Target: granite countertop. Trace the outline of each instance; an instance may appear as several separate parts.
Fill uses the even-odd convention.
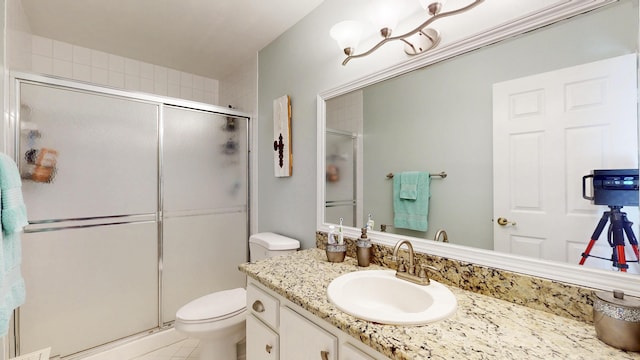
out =
[[[339,310],[328,301],[326,290],[329,283],[338,276],[353,271],[362,271],[385,268],[373,265],[367,268],[358,267],[355,259],[347,257],[343,263],[328,263],[324,250],[308,249],[289,256],[279,257],[241,265],[239,269],[266,287],[333,325],[358,340],[392,359],[410,360],[417,359],[579,359],[640,359],[640,353],[625,352],[606,345],[597,339],[593,325],[562,317],[454,287],[449,287],[458,299],[458,311],[450,318],[423,326],[402,326],[384,325],[357,319]]]

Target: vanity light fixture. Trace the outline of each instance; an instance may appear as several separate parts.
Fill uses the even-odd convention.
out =
[[[428,12],[428,19],[412,30],[400,35],[392,36],[392,30],[398,22],[401,11],[397,7],[397,1],[389,0],[378,0],[372,9],[370,17],[373,23],[379,27],[383,39],[376,44],[367,51],[356,55],[355,50],[362,35],[363,28],[362,24],[351,20],[343,21],[334,25],[330,31],[330,36],[336,40],[339,46],[347,56],[341,64],[345,65],[352,59],[369,55],[388,42],[399,40],[405,43],[404,51],[409,55],[416,55],[436,47],[439,43],[441,38],[438,31],[427,27],[438,19],[463,13],[475,7],[485,0],[474,0],[469,4],[454,10],[442,11],[444,5],[447,0],[418,0],[423,8]]]

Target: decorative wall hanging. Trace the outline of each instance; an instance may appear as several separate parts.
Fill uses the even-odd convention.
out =
[[[291,130],[291,103],[288,94],[274,100],[273,107],[274,135],[274,141],[273,145],[274,153],[274,172],[276,177],[286,177],[291,176],[292,172]]]

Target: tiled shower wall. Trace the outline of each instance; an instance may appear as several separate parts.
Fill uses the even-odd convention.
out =
[[[33,35],[31,39],[31,72],[46,74],[128,90],[137,91],[213,104],[218,104],[218,80],[204,77],[136,60],[62,42],[39,36]]]

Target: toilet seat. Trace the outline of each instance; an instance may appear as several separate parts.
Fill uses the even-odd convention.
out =
[[[236,289],[220,291],[200,297],[188,303],[179,309],[176,314],[176,319],[181,322],[194,324],[199,323],[217,321],[223,320],[243,313],[246,309],[246,290],[243,288],[236,288]]]

